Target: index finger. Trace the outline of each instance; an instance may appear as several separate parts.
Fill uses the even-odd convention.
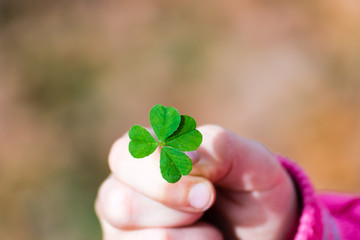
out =
[[[133,158],[129,152],[128,147],[130,139],[126,133],[125,135],[116,141],[112,147],[109,157],[109,162],[110,168],[114,175],[114,177],[131,188],[145,195],[170,207],[185,211],[196,212],[200,212],[206,210],[213,204],[215,197],[215,189],[209,180],[200,176],[183,176],[180,181],[174,184],[170,184],[163,179],[160,172],[160,165],[159,161],[160,157],[160,152],[158,148],[152,155],[139,159]]]

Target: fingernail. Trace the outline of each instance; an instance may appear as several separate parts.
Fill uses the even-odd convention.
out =
[[[186,155],[194,162],[196,162],[198,160],[199,156],[198,152],[196,151],[192,151],[190,152],[185,152]]]
[[[203,183],[199,183],[194,185],[191,189],[189,193],[188,199],[190,206],[196,209],[198,209],[205,210],[209,208],[212,198],[212,193],[210,187],[206,185],[208,184]]]

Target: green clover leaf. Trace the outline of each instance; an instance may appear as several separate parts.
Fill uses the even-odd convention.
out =
[[[181,117],[179,113],[175,108],[171,107],[166,108],[165,106],[161,105],[158,104],[153,107],[150,112],[149,117],[151,125],[157,137],[160,142],[164,142],[166,138],[170,136],[178,127],[180,123],[181,119]]]
[[[165,145],[170,146],[179,150],[184,151],[193,151],[197,149],[200,145],[202,141],[202,137],[201,133],[197,130],[196,129],[196,124],[195,120],[191,117],[190,116],[182,115],[180,124],[176,131],[168,138],[166,139],[165,144]]]
[[[172,107],[166,107],[162,105],[155,105],[151,110],[149,116],[150,122],[157,138],[157,140],[144,128],[138,125],[134,125],[129,132],[129,137],[131,140],[129,144],[129,151],[134,158],[142,158],[148,156],[154,152],[158,146],[161,148],[160,161],[160,171],[164,179],[170,183],[175,183],[180,180],[182,175],[188,175],[192,169],[192,160],[182,151],[194,151],[199,147],[202,141],[202,135],[196,128],[196,122],[192,117],[184,115],[180,115],[176,109]]]
[[[174,183],[180,180],[181,176],[184,175],[188,175],[192,169],[192,162],[190,158],[184,153],[176,149],[168,147],[166,147],[166,146],[162,148],[160,158],[160,167],[161,173],[164,179],[170,183]]]
[[[154,138],[146,129],[138,125],[134,125],[130,130],[129,132],[129,136],[131,140],[129,144],[129,150],[133,157],[138,158],[142,158],[147,156],[153,153],[156,149],[158,145],[157,141]]]

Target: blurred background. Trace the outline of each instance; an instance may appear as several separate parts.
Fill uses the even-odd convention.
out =
[[[148,111],[157,103],[176,107],[181,113],[193,116],[200,125],[210,123],[221,125],[241,135],[261,142],[275,152],[289,157],[300,164],[311,177],[317,189],[360,193],[360,4],[359,0],[273,1],[222,1],[108,0],[104,1],[78,0],[49,1],[45,0],[0,0],[0,239],[23,240],[101,239],[101,230],[93,210],[97,188],[108,174],[107,157],[111,144],[134,124],[148,125]]]

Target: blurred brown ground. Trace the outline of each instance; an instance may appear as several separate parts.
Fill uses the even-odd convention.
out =
[[[356,0],[310,1],[176,1],[90,1],[0,0],[0,239],[23,240],[100,239],[101,232],[93,210],[93,204],[98,186],[109,172],[106,160],[111,143],[136,123],[148,126],[147,113],[152,105],[159,103],[176,107],[182,113],[194,116],[200,124],[212,123],[221,125],[249,138],[260,141],[271,149],[296,161],[307,171],[318,189],[325,190],[360,192],[360,2]]]

